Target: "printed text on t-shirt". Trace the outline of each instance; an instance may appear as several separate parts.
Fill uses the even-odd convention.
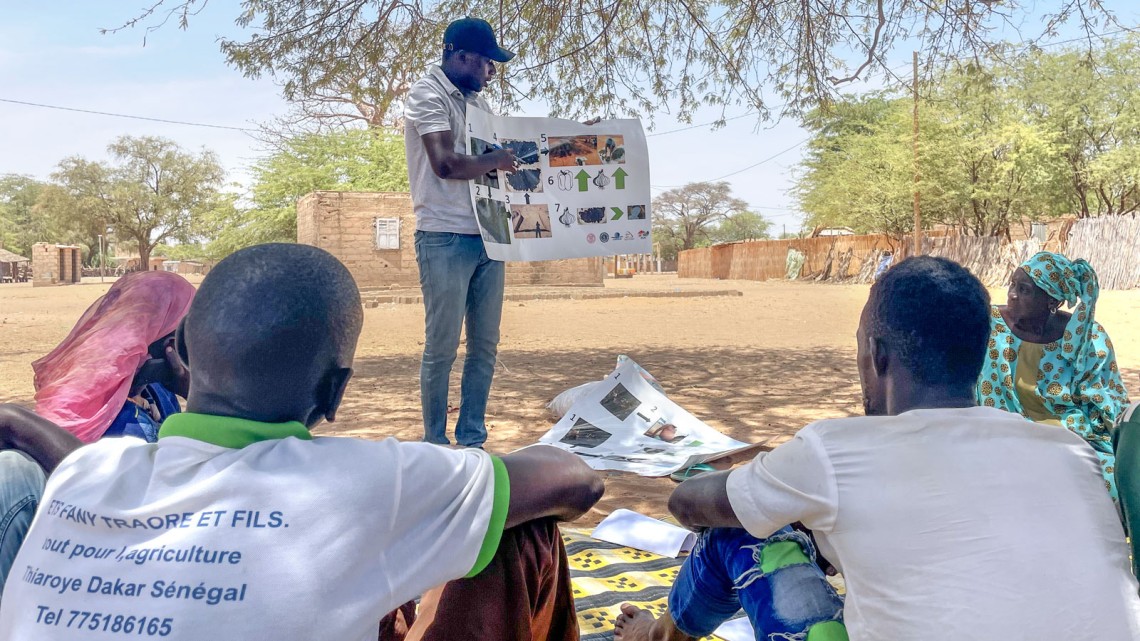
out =
[[[289,524],[285,521],[283,512],[277,511],[247,510],[225,510],[190,512],[180,512],[151,516],[144,519],[136,518],[126,519],[101,515],[77,505],[58,500],[52,500],[46,507],[45,513],[50,516],[87,525],[91,527],[104,527],[108,529],[131,529],[158,530],[225,527],[238,528],[288,528]]]

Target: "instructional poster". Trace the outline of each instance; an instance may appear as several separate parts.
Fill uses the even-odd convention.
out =
[[[732,453],[757,448],[731,438],[713,429],[673,402],[645,380],[635,362],[627,359],[606,379],[576,401],[562,419],[538,441],[579,455],[594,470],[622,470],[646,476],[661,476]]]
[[[647,143],[639,119],[605,120],[593,125],[552,118],[500,117],[469,105],[467,115],[469,153],[476,156],[497,148],[512,149],[519,163],[516,172],[497,171],[470,181],[472,203],[489,258],[504,261],[531,261],[651,252],[650,188]]]

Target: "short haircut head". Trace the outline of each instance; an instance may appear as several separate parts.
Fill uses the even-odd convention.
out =
[[[307,395],[311,396],[333,370],[350,368],[363,320],[363,311],[357,286],[345,266],[325,250],[301,244],[266,244],[239,250],[216,265],[204,280],[185,320],[183,335],[191,373],[191,398],[200,393],[225,398],[237,407],[254,407],[258,416],[274,415],[273,407],[299,402]]]
[[[975,384],[980,374],[990,333],[990,296],[980,281],[962,266],[946,258],[921,256],[904,260],[881,277],[872,287],[866,311],[864,330],[869,339],[883,341],[918,383],[928,385],[964,386]]]

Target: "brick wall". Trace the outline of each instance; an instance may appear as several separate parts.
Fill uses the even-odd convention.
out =
[[[304,196],[297,204],[298,242],[323,248],[333,254],[347,266],[360,287],[419,287],[414,245],[415,222],[410,196],[406,193],[341,192],[319,191]],[[604,264],[601,258],[578,259],[536,262],[512,262],[507,264],[506,281],[508,285],[603,285]],[[376,249],[373,220],[377,218],[396,218],[401,220],[399,249]]]
[[[33,286],[47,286],[68,284],[80,282],[81,274],[81,252],[79,247],[41,243],[35,243],[32,248]]]

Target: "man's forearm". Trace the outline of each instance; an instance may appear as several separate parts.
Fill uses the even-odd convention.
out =
[[[727,494],[727,481],[730,471],[707,473],[685,481],[675,489],[669,500],[668,507],[673,516],[685,527],[696,530],[712,527],[743,527],[733,510]]]
[[[454,153],[441,161],[438,173],[441,178],[459,180],[472,180],[477,178],[497,169],[496,159],[488,155],[476,156]]]
[[[0,449],[11,449],[18,450],[32,457],[47,473],[51,473],[66,456],[82,445],[81,441],[72,434],[31,411],[13,404],[0,404]]]
[[[603,476],[591,469],[577,456],[550,446],[538,445],[501,457],[510,478],[510,505],[506,524],[508,528],[534,519],[551,517],[567,521],[575,519],[583,514],[599,501],[605,490]]]

